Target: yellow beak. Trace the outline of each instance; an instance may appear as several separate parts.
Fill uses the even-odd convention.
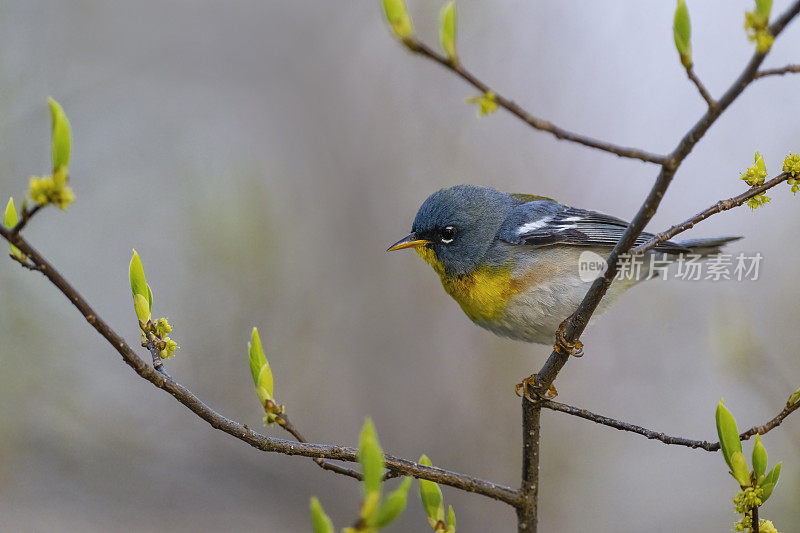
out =
[[[397,242],[388,248],[387,252],[395,251],[408,248],[418,248],[425,245],[430,244],[430,241],[422,239],[417,239],[415,234],[411,233],[406,237]]]

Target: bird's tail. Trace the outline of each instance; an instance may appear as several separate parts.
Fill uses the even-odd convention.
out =
[[[707,238],[691,239],[677,242],[677,244],[690,250],[694,254],[698,254],[703,257],[720,253],[723,246],[731,242],[737,241],[743,237],[741,236],[726,236],[728,237]]]

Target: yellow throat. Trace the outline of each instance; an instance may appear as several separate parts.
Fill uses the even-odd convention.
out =
[[[467,316],[474,321],[493,321],[498,319],[502,313],[510,297],[518,292],[511,278],[511,268],[501,268],[479,267],[470,273],[459,277],[451,277],[446,274],[443,264],[437,259],[433,250],[425,246],[421,246],[414,249],[439,275],[444,289],[461,307]]]

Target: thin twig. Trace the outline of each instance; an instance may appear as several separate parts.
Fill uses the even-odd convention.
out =
[[[716,102],[710,94],[702,82],[699,78],[694,71],[693,67],[691,64],[686,70],[688,78],[692,81],[698,90],[701,96],[706,102],[709,108],[715,107]]]
[[[434,61],[447,68],[456,74],[483,93],[493,92],[496,103],[535,129],[548,132],[559,139],[572,142],[610,153],[625,158],[636,159],[650,163],[663,164],[666,160],[665,156],[634,148],[621,146],[572,132],[559,127],[548,121],[541,119],[530,114],[513,101],[499,94],[464,68],[460,62],[451,60],[433,50],[425,44],[412,36],[403,41],[410,50]]]
[[[674,225],[668,229],[655,235],[647,242],[631,249],[631,254],[640,254],[652,249],[660,243],[664,242],[685,231],[692,228],[696,224],[708,218],[713,215],[742,205],[750,199],[783,182],[792,176],[787,173],[782,173],[777,176],[765,182],[761,185],[751,188],[741,194],[726,200],[722,200],[713,205],[692,217],[678,224]]]
[[[751,437],[757,434],[763,435],[781,424],[785,418],[789,416],[793,412],[800,408],[800,402],[796,401],[793,404],[785,406],[779,414],[762,425],[758,426],[754,426],[745,431],[740,434],[740,440],[747,440]]]
[[[165,391],[214,428],[224,432],[262,451],[351,462],[357,462],[357,449],[343,446],[295,442],[263,435],[234,420],[228,419],[205,404],[191,391],[170,377],[162,375],[145,362],[91,307],[69,282],[20,235],[11,235],[11,230],[0,225],[0,235],[27,255],[40,272],[67,297],[96,331],[110,343],[123,359],[139,376]],[[483,495],[516,507],[520,505],[520,496],[517,490],[474,477],[434,467],[424,466],[412,461],[386,454],[385,459],[386,468],[401,475],[425,479],[466,491]]]
[[[21,218],[17,224],[11,229],[11,233],[16,236],[27,224],[31,220],[35,214],[41,210],[43,206],[37,203],[34,207],[29,210],[27,208],[23,208]]]
[[[724,93],[715,106],[709,107],[701,118],[687,132],[663,164],[654,184],[637,213],[607,258],[607,268],[605,274],[595,280],[575,312],[567,319],[564,329],[558,333],[562,345],[575,345],[617,273],[619,256],[630,250],[637,238],[655,213],[678,168],[694,147],[719,117],[754,79],[767,53],[755,52],[739,76]],[[523,397],[523,478],[520,491],[524,505],[517,510],[519,532],[534,533],[537,529],[538,464],[540,442],[539,435],[541,408],[540,402],[530,402]],[[537,375],[533,386],[529,386],[523,396],[541,397],[549,388],[569,358],[569,352],[555,348]],[[769,28],[770,35],[777,37],[785,27],[800,11],[800,0],[796,0]]]
[[[800,73],[800,64],[791,64],[780,68],[766,69],[758,71],[755,77],[760,78],[770,76],[780,76],[791,73]]]
[[[313,460],[322,468],[337,473],[351,477],[360,481],[364,477],[359,472],[342,466],[331,463],[320,457],[317,457]],[[299,442],[304,443],[308,442],[291,422],[285,412],[276,416],[276,423],[294,437]]]
[[[720,450],[720,443],[696,440],[666,435],[665,433],[656,431],[605,416],[597,414],[587,410],[551,400],[537,400],[541,407],[564,413],[620,430],[638,434],[652,440],[657,440],[666,444],[684,446],[696,449],[701,449],[711,452]],[[784,419],[800,407],[800,401],[796,401],[791,405],[787,405],[774,417],[762,425],[754,426],[740,434],[740,440],[744,441],[757,434],[763,435],[781,424]]]

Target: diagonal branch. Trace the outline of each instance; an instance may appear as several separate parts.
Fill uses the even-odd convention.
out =
[[[663,433],[594,413],[588,410],[549,400],[543,400],[539,402],[542,407],[574,416],[623,431],[635,433],[652,440],[657,440],[666,444],[684,446],[696,449],[702,449],[710,452],[714,452],[720,449],[720,443],[696,440],[680,437],[670,436]],[[800,399],[791,404],[787,404],[777,415],[762,425],[754,426],[740,434],[740,440],[744,441],[757,434],[763,435],[781,424],[784,419],[800,407]]]
[[[559,329],[555,348],[537,375],[533,385],[527,387],[522,401],[523,417],[523,478],[520,490],[523,500],[522,506],[518,508],[518,532],[535,532],[537,528],[538,468],[539,461],[541,401],[531,402],[524,397],[540,397],[544,395],[568,360],[572,350],[617,273],[619,256],[630,250],[637,238],[655,213],[678,168],[694,147],[719,117],[755,78],[759,68],[767,54],[757,52],[751,58],[742,72],[721,97],[715,106],[709,107],[702,117],[687,132],[663,164],[654,184],[632,221],[609,255],[606,272],[594,282],[577,309]],[[786,26],[800,11],[800,0],[796,0],[769,28],[770,34],[777,38]]]
[[[699,78],[694,71],[693,66],[690,65],[686,70],[688,78],[692,81],[698,90],[701,96],[706,102],[709,108],[715,107],[716,103],[715,101]]]
[[[535,129],[550,133],[559,139],[572,142],[610,153],[625,158],[636,159],[650,163],[663,164],[666,160],[665,156],[648,152],[634,148],[621,146],[608,142],[571,132],[530,114],[513,101],[502,96],[472,74],[462,66],[460,62],[451,60],[433,50],[425,44],[413,37],[408,37],[402,41],[412,51],[442,65],[456,74],[483,93],[493,92],[496,103]]]
[[[11,230],[12,234],[18,234],[27,224],[33,217],[37,212],[41,210],[43,206],[39,204],[37,204],[29,210],[25,207],[23,202],[23,206],[21,219]]]
[[[748,200],[783,182],[792,177],[789,173],[782,173],[777,176],[765,182],[761,185],[753,187],[741,194],[726,200],[722,200],[690,218],[669,228],[669,229],[657,234],[645,243],[631,249],[631,254],[640,254],[652,249],[660,243],[669,240],[675,236],[691,228],[696,224],[710,217],[715,214],[743,205]]]
[[[756,74],[755,78],[760,78],[770,76],[780,76],[791,73],[800,73],[800,64],[792,64],[779,68],[767,69],[761,70]]]
[[[637,213],[607,259],[608,268],[605,273],[594,282],[576,311],[566,322],[563,334],[566,343],[574,343],[582,333],[617,272],[617,263],[620,255],[628,251],[656,211],[679,166],[715,121],[745,89],[752,82],[759,67],[766,55],[756,52],[752,57],[741,74],[718,101],[718,105],[707,110],[697,123],[687,132],[670,155],[667,162],[663,165],[651,190]],[[530,393],[539,396],[548,389],[569,358],[569,354],[555,349],[537,376],[533,389]],[[770,33],[777,37],[789,21],[800,12],[800,0],[797,0],[770,28]]]
[[[722,96],[715,107],[708,109],[695,125],[690,128],[667,159],[660,171],[654,184],[637,213],[607,259],[608,267],[605,273],[594,282],[576,311],[566,322],[563,334],[566,343],[574,343],[586,327],[591,316],[616,275],[619,256],[629,251],[638,236],[655,213],[678,168],[694,147],[719,117],[753,80],[766,55],[756,52],[752,57],[741,74]],[[554,350],[537,376],[534,390],[530,391],[533,395],[540,395],[547,390],[568,359],[569,355],[558,350]],[[777,37],[789,21],[800,12],[800,0],[797,0],[770,28],[771,34]]]
[[[15,235],[8,229],[0,224],[0,236],[21,250],[31,261],[35,269],[39,271],[68,298],[94,329],[110,343],[128,365],[141,377],[169,394],[214,428],[224,432],[262,451],[307,457],[357,462],[357,448],[333,445],[296,442],[263,435],[236,421],[227,418],[214,410],[203,402],[191,391],[170,377],[163,375],[145,362],[91,307],[88,303],[66,279],[20,235]],[[435,467],[424,466],[412,461],[386,454],[385,467],[396,474],[425,479],[466,491],[483,495],[516,507],[520,505],[519,491],[481,479]]]

